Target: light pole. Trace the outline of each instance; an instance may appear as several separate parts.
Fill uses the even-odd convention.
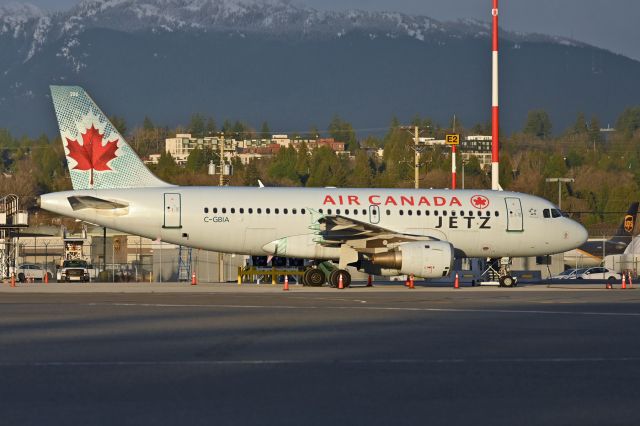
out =
[[[562,183],[566,183],[575,182],[575,178],[547,178],[544,180],[548,183],[553,182],[557,182],[558,184],[558,206],[561,211],[562,209],[561,201],[562,187]]]

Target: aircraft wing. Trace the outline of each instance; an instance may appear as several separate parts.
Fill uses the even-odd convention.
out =
[[[400,233],[386,228],[340,215],[334,216],[324,216],[318,219],[318,225],[316,231],[319,237],[318,243],[327,246],[339,247],[344,244],[346,244],[361,252],[370,252],[372,253],[381,248],[387,249],[391,246],[411,241],[423,241],[436,240],[436,238],[429,236]]]

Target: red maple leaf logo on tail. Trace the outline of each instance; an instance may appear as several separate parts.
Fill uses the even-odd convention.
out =
[[[85,133],[81,134],[83,142],[81,145],[77,140],[66,139],[69,152],[68,156],[74,159],[78,163],[72,168],[79,170],[91,170],[90,181],[90,185],[93,185],[93,171],[105,171],[112,170],[107,163],[116,158],[115,152],[118,148],[116,139],[109,141],[103,145],[103,135],[92,125]]]

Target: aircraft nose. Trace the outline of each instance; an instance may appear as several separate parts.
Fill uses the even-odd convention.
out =
[[[588,237],[588,233],[585,227],[579,223],[572,221],[572,229],[570,230],[570,234],[569,238],[573,244],[573,249],[583,244],[587,241]]]

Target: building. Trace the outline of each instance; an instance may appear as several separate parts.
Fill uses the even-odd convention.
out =
[[[461,143],[459,151],[463,162],[468,162],[471,156],[473,156],[477,158],[480,164],[481,169],[484,171],[491,167],[492,153],[492,136],[475,135],[471,135],[464,138]]]
[[[220,153],[220,143],[224,143],[224,156],[227,161],[237,156],[245,165],[253,159],[274,156],[282,148],[293,147],[297,150],[305,142],[310,150],[323,146],[327,146],[338,153],[345,153],[345,143],[331,138],[304,139],[297,137],[292,139],[287,134],[274,134],[271,139],[246,139],[242,140],[230,139],[219,136],[196,138],[190,134],[184,133],[165,140],[165,152],[172,156],[178,165],[186,164],[188,157],[194,149],[207,149],[217,153]],[[157,164],[161,154],[153,154],[145,161],[150,164]]]

